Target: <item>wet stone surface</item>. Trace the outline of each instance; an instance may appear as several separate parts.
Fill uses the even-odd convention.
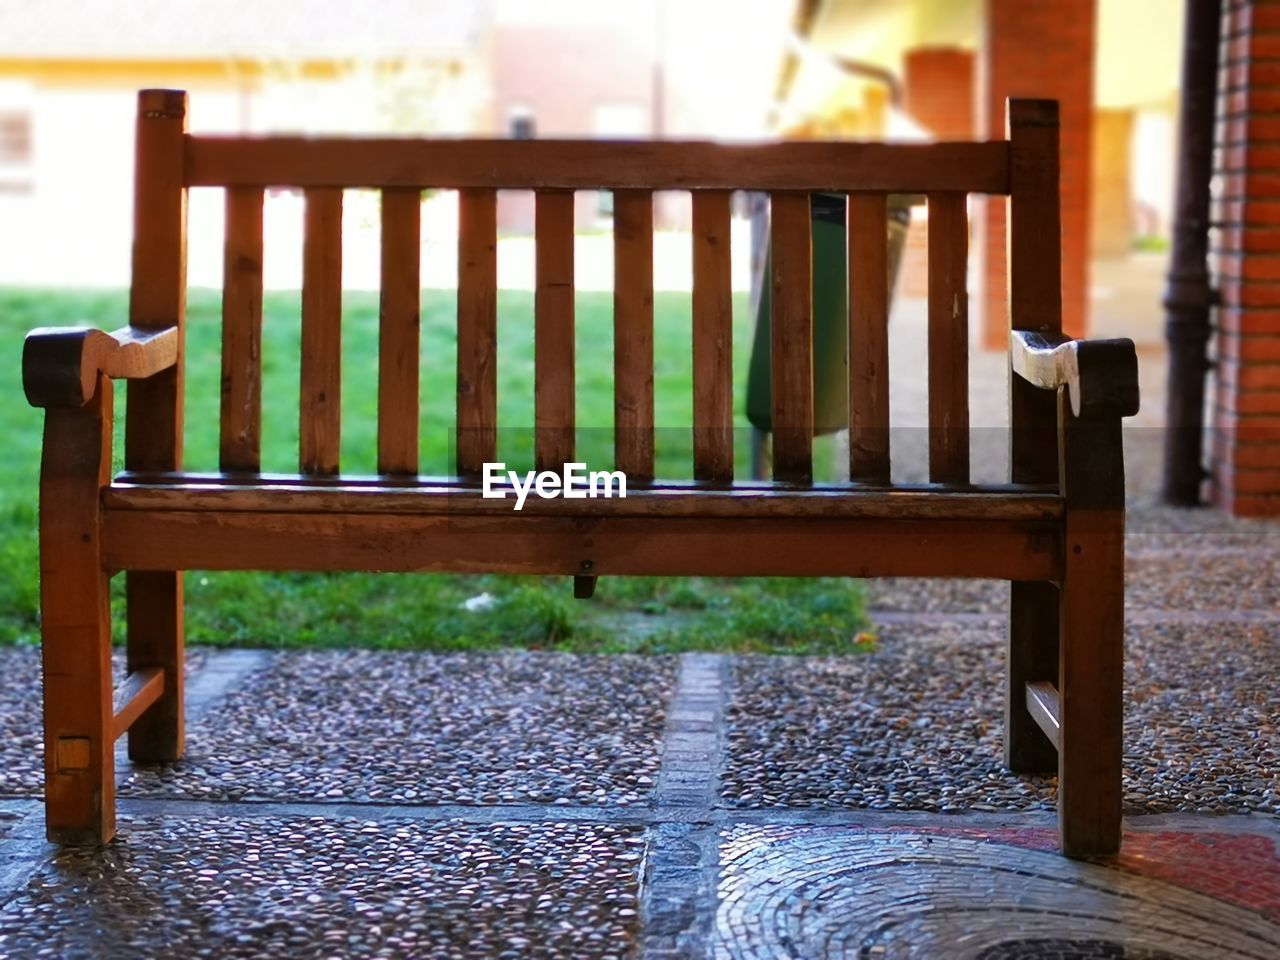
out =
[[[740,657],[735,664],[736,691],[728,713],[728,751],[720,788],[723,800],[738,807],[815,807],[914,810],[950,813],[1053,808],[1057,778],[1013,776],[1003,765],[1003,628],[895,624],[882,629],[880,651],[856,657],[795,660]],[[1182,812],[1280,814],[1280,703],[1274,695],[1274,678],[1280,674],[1280,638],[1269,628],[1229,624],[1211,628],[1144,624],[1129,629],[1126,639],[1125,809],[1128,814]]]
[[[533,824],[291,819],[237,819],[217,817],[206,820],[126,820],[119,840],[103,853],[66,850],[43,867],[22,892],[0,907],[0,955],[60,957],[370,957],[507,958],[603,958],[627,956],[637,933],[639,868],[645,843],[640,828],[581,823],[545,822]]]
[[[1274,957],[1280,949],[1280,925],[1255,907],[1222,902],[1199,890],[1128,870],[1076,861],[1025,844],[1025,838],[984,836],[974,831],[850,831],[846,828],[740,825],[723,831],[715,951],[717,958],[929,958],[933,960],[1097,960],[1217,960]]]
[[[43,761],[41,668],[40,653],[37,647],[0,647],[0,737],[0,796],[42,796],[44,783]],[[203,648],[188,648],[186,652],[186,667],[188,681],[209,660],[210,650]],[[113,656],[113,673],[118,685],[125,672],[124,652],[118,649]]]
[[[135,771],[121,788],[121,795],[236,800],[252,799],[391,802],[411,804],[503,804],[522,803],[629,806],[648,800],[658,773],[665,708],[673,688],[676,662],[673,658],[601,657],[525,653],[437,655],[346,651],[290,654],[254,676],[189,729],[186,759],[176,764]]]

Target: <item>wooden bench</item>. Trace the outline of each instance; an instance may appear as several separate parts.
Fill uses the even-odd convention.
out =
[[[1070,856],[1115,852],[1120,839],[1123,549],[1124,517],[1121,418],[1137,411],[1136,359],[1131,341],[1075,342],[1061,336],[1057,104],[1047,101],[1011,101],[1008,141],[942,144],[806,143],[730,146],[699,143],[251,138],[189,136],[184,92],[147,90],[139,98],[132,288],[127,326],[113,333],[82,329],[32,331],[24,348],[24,384],[31,404],[45,408],[40,524],[48,837],[57,842],[106,842],[115,834],[113,744],[125,732],[134,761],[176,761],[183,750],[183,569],[508,572],[573,575],[586,593],[597,575],[985,577],[1011,580],[1005,721],[1007,765],[1021,773],[1059,772],[1062,847]],[[535,450],[540,469],[574,460],[573,190],[614,190],[616,465],[630,480],[627,499],[530,500],[523,509],[479,495],[478,475],[496,454],[496,189],[536,191]],[[967,194],[1009,196],[1011,338],[1011,483],[974,485],[968,468]],[[774,479],[761,485],[733,482],[729,191],[737,188],[771,193]],[[891,485],[887,365],[886,195],[924,193],[929,205],[929,484]],[[305,191],[299,472],[285,477],[260,472],[263,195],[273,185]],[[693,191],[693,482],[654,479],[652,192]],[[382,190],[378,476],[342,475],[339,464],[341,225],[343,188]],[[850,480],[826,486],[812,482],[809,190],[849,193]],[[182,461],[186,196],[189,187],[226,188],[220,474],[185,474]],[[419,476],[418,411],[420,190],[460,190],[455,474],[448,479]],[[108,583],[123,570],[127,597],[127,676],[112,698]],[[111,476],[113,379],[129,380],[124,473]]]

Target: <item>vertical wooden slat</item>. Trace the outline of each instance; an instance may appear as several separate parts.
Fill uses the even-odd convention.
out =
[[[497,392],[496,387],[496,193],[492,189],[461,190],[459,201],[459,255],[457,379],[457,442],[456,468],[459,476],[476,476],[482,472],[484,463],[496,461]]]
[[[341,244],[342,190],[333,188],[315,188],[306,191],[303,273],[300,420],[300,469],[303,474],[330,475],[339,471],[340,427],[341,307],[342,257]]]
[[[108,575],[104,572],[101,554],[101,488],[111,480],[112,381],[100,376],[95,394],[83,408],[49,408],[46,413],[40,480],[40,588],[44,700],[46,828],[49,840],[61,843],[104,844],[115,834],[110,612]]]
[[[1058,108],[1054,101],[1011,100],[1007,116],[1010,141],[1010,197],[1008,203],[1009,282],[1012,328],[1055,333],[1061,330],[1061,249],[1058,183]],[[1058,681],[1059,588],[1050,583],[1012,582],[1006,658],[1005,753],[1009,768],[1020,773],[1044,773],[1056,770],[1059,757],[1026,710],[1023,691],[1026,681]],[[1016,483],[1053,483],[1058,480],[1057,409],[1055,394],[1036,388],[1019,377],[1010,375],[1010,450],[1011,480]]]
[[[230,187],[226,192],[226,223],[222,312],[222,358],[220,463],[221,470],[257,472],[260,468],[262,304],[263,278],[263,190],[252,187]]]
[[[732,332],[732,307],[730,241],[730,192],[722,190],[694,191],[692,205],[693,278],[692,305],[693,312],[694,418],[694,477],[700,480],[727,482],[733,479]]]
[[[420,241],[421,194],[417,188],[383,190],[382,194],[378,414],[378,472],[384,474],[414,474],[418,473],[419,441]]]
[[[887,197],[883,194],[854,194],[849,197],[848,219],[849,335],[849,372],[850,476],[852,480],[886,485],[890,480],[888,335],[888,266]]]
[[[812,477],[813,396],[812,391],[812,249],[809,194],[802,192],[784,191],[771,194],[771,308],[772,415],[774,479],[789,482],[810,482]]]
[[[136,135],[134,224],[129,324],[144,328],[179,326],[179,348],[176,366],[147,379],[130,382],[126,418],[125,461],[127,468],[146,472],[182,469],[183,400],[185,360],[186,227],[187,193],[184,184],[184,140],[187,129],[187,94],[178,90],[144,90],[139,93]],[[165,671],[165,693],[128,732],[129,757],[149,763],[180,759],[184,749],[183,581],[181,572],[130,571],[126,576],[127,620],[127,668],[129,672],[157,666]]]
[[[966,195],[957,193],[929,195],[928,280],[928,392],[930,480],[939,483],[968,483],[969,475],[968,355],[968,299],[966,278],[968,243]]]
[[[574,197],[572,191],[538,191],[535,204],[536,264],[535,319],[535,459],[539,470],[559,470],[564,462],[572,462],[574,453]]]
[[[653,287],[653,200],[651,192],[642,190],[616,190],[614,194],[614,370],[615,392],[615,467],[625,473],[630,481],[652,480],[654,473]]]

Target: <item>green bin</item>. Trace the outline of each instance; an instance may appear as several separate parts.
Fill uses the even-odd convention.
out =
[[[833,433],[848,426],[848,300],[845,195],[811,194],[812,226],[813,396],[815,434]],[[770,432],[772,424],[771,381],[771,301],[770,264],[767,256],[748,371],[746,412],[750,423],[759,431]],[[911,197],[891,194],[888,203],[888,281],[891,301],[904,245],[910,213]]]

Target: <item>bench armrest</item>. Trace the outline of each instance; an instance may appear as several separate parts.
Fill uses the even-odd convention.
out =
[[[178,355],[178,330],[176,326],[151,329],[125,327],[110,333],[89,327],[37,328],[26,336],[23,354],[23,385],[29,403],[36,407],[78,407],[86,403],[96,391],[99,373],[114,379],[137,379],[149,377],[175,365]]]
[[[1073,414],[1078,417],[1111,416],[1125,417],[1135,415],[1140,407],[1136,351],[1130,339],[1074,340],[1063,335],[1013,330],[1010,339],[1011,364],[1014,373],[1034,386],[1048,390],[1067,387]]]

